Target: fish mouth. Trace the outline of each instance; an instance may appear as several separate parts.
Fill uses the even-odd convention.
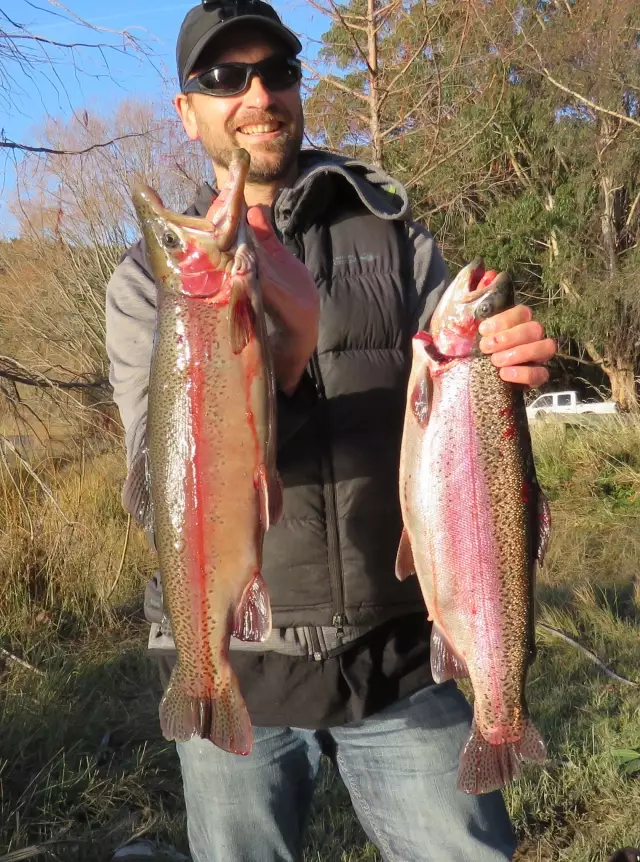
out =
[[[169,230],[173,226],[186,229],[205,238],[210,237],[214,229],[213,222],[203,217],[185,216],[168,210],[164,205],[159,195],[148,186],[139,184],[135,187],[132,193],[133,202],[141,221],[153,225],[162,224],[163,228]]]
[[[470,272],[467,280],[462,286],[462,295],[459,299],[465,304],[474,302],[487,293],[494,287],[494,281],[498,274],[495,270],[486,270],[484,262],[479,256],[469,264]]]

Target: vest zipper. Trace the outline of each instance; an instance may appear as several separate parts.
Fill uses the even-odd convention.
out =
[[[344,627],[347,623],[344,600],[344,587],[339,538],[336,495],[327,412],[327,400],[322,379],[317,351],[315,349],[308,366],[318,394],[318,413],[320,421],[320,445],[322,462],[323,490],[327,523],[328,558],[332,599],[332,624],[336,629],[336,636],[341,639],[344,635]],[[304,247],[299,235],[283,234],[283,244],[291,250],[301,262],[305,262]]]
[[[328,557],[333,609],[332,624],[336,629],[337,638],[343,637],[346,620],[344,600],[344,589],[339,539],[336,493],[330,442],[326,395],[322,380],[317,351],[313,352],[309,368],[318,393],[318,411],[320,422],[322,469],[324,484],[324,498],[327,523]]]

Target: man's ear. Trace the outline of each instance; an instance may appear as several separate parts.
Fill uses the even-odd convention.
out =
[[[176,111],[190,140],[198,140],[200,137],[191,94],[178,93],[174,98],[173,104]]]

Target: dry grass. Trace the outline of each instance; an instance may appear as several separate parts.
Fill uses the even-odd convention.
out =
[[[145,655],[146,628],[140,613],[142,589],[154,563],[138,531],[133,531],[117,588],[110,594],[119,566],[127,523],[118,496],[124,473],[123,454],[117,450],[41,463],[35,476],[0,466],[0,578],[0,645],[43,672],[42,676],[9,661],[0,666],[0,854],[50,841],[48,858],[103,861],[132,834],[140,833],[187,851],[177,757],[158,732],[158,681]],[[616,422],[588,429],[544,426],[534,430],[539,475],[552,500],[554,534],[547,564],[539,576],[540,619],[567,631],[623,675],[640,678],[640,651],[636,575],[640,553],[640,427]],[[640,750],[640,692],[608,679],[572,647],[540,633],[538,659],[529,677],[529,699],[534,718],[548,742],[552,762],[547,770],[531,769],[506,795],[521,841],[519,859],[603,862],[614,847],[640,843],[640,780],[624,773],[614,750]],[[326,769],[316,800],[304,862],[371,862],[379,859],[355,820],[344,790]]]

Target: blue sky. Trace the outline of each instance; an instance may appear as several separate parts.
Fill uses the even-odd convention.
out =
[[[113,0],[102,3],[95,0],[66,0],[65,5],[77,15],[97,27],[128,31],[141,40],[153,53],[153,63],[128,53],[105,52],[109,67],[94,50],[78,49],[75,55],[75,66],[53,49],[50,53],[54,63],[41,62],[30,77],[15,63],[9,65],[12,99],[10,104],[0,100],[0,127],[8,140],[37,145],[33,130],[49,116],[69,116],[86,106],[106,113],[122,99],[132,97],[156,99],[169,95],[175,88],[175,41],[182,19],[196,1],[178,2],[170,0]],[[59,42],[114,42],[119,38],[113,33],[90,31],[62,17],[59,9],[44,0],[7,0],[1,5],[4,17],[24,26],[32,33]],[[304,57],[314,57],[321,34],[328,29],[328,20],[304,0],[271,0],[287,25],[299,35],[304,47]],[[13,184],[12,161],[4,160],[0,169],[4,174],[4,183],[0,191],[0,235],[11,230],[11,220],[5,205]],[[10,32],[17,32],[11,24],[2,18],[0,27]]]

